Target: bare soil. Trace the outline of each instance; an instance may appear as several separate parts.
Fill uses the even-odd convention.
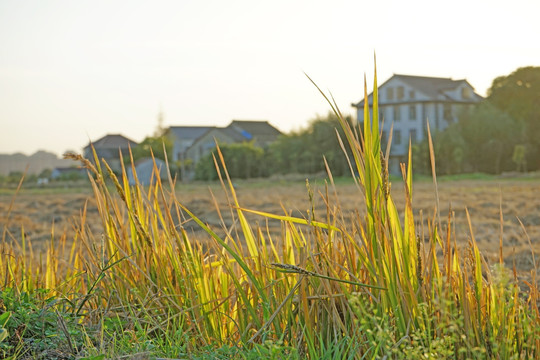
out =
[[[454,218],[454,231],[451,237],[461,244],[466,244],[471,238],[466,212],[470,214],[473,234],[485,258],[490,262],[496,262],[498,258],[502,216],[503,253],[507,266],[511,268],[514,264],[519,272],[529,272],[534,269],[534,253],[540,261],[540,180],[502,179],[498,180],[475,180],[443,181],[438,184],[441,224],[447,222],[449,212]],[[103,232],[100,219],[90,188],[84,189],[57,191],[22,190],[13,201],[13,194],[0,195],[0,229],[6,241],[20,242],[23,232],[26,240],[31,242],[36,252],[45,250],[49,241],[65,233],[68,239],[74,239],[83,206],[87,206],[87,222],[96,236]],[[304,181],[267,180],[237,183],[236,190],[242,207],[283,215],[284,211],[295,216],[307,218],[313,209],[316,218],[325,219],[327,211],[324,199],[327,191],[323,180],[315,180],[310,186],[314,195],[311,203]],[[216,184],[190,184],[177,187],[177,198],[193,212],[216,229],[232,224],[227,198],[220,186]],[[435,208],[436,200],[434,185],[430,182],[421,181],[414,184],[413,199],[416,220],[425,219],[424,223],[436,216]],[[338,204],[345,215],[357,210],[362,214],[364,207],[360,190],[352,183],[336,184],[337,202],[332,186],[327,189],[331,204]],[[404,194],[401,182],[393,182],[392,191],[398,209],[404,209]],[[192,221],[184,225],[193,236],[204,241],[205,236]],[[280,237],[280,224],[271,220],[268,224],[273,236]],[[267,224],[264,218],[253,216],[253,220],[265,228]],[[223,223],[213,202],[217,202],[222,214]]]

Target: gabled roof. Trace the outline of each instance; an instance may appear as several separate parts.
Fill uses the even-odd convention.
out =
[[[454,89],[464,82],[467,83],[465,79],[458,80],[454,80],[450,78],[429,77],[421,76],[416,76],[396,74],[391,78],[398,79],[428,96],[436,94],[440,94],[441,91]]]
[[[195,140],[203,135],[207,132],[216,127],[212,126],[172,126],[168,129],[178,140]]]
[[[138,143],[122,135],[118,134],[109,134],[105,136],[94,142],[92,142],[85,147],[85,149],[90,147],[90,145],[93,145],[95,149],[126,149],[130,146],[134,146],[138,145]]]
[[[438,96],[443,96],[450,101],[456,101],[445,94],[446,91],[453,90],[462,84],[466,84],[473,90],[475,89],[464,79],[454,80],[450,78],[432,77],[397,74],[395,74],[383,83],[378,86],[379,90],[391,80],[397,79],[408,85],[433,100],[440,100]],[[351,105],[355,107],[363,106],[364,102],[364,98],[361,101]],[[370,104],[372,103],[372,93],[367,97]],[[475,93],[475,97],[480,98],[482,97]],[[472,102],[477,102],[473,100]]]
[[[218,128],[218,130],[225,134],[232,139],[237,142],[243,142],[241,141],[251,140],[253,136],[251,134],[243,133],[237,129],[231,128],[232,127],[227,127],[225,128]]]
[[[261,135],[268,136],[278,136],[282,134],[280,131],[271,125],[270,125],[268,121],[259,121],[233,120],[227,128],[232,128],[241,133],[246,139],[250,140],[250,137],[261,136]]]
[[[197,140],[210,131],[217,128],[214,126],[172,126],[166,131],[172,135],[177,139],[173,141],[179,141],[179,151],[184,152],[194,144]]]

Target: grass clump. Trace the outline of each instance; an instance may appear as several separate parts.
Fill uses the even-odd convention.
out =
[[[339,140],[346,153],[359,192],[348,196],[361,196],[366,208],[351,214],[342,213],[331,173],[323,191],[316,194],[307,182],[309,208],[304,217],[294,217],[285,210],[281,215],[241,207],[219,148],[214,159],[223,190],[229,199],[229,208],[216,210],[231,212],[233,225],[215,229],[206,224],[176,198],[174,180],[170,178],[166,187],[158,177],[149,187],[129,185],[125,171],[117,178],[106,163],[79,158],[92,173],[91,183],[104,230],[102,234],[92,233],[85,222],[86,209],[81,209],[81,217],[73,247],[65,248],[65,240],[53,241],[45,258],[36,257],[23,239],[18,246],[10,247],[4,239],[4,252],[0,259],[0,278],[5,279],[4,289],[16,287],[30,294],[44,288],[55,302],[54,308],[64,306],[61,317],[71,319],[86,331],[85,342],[71,346],[71,356],[110,357],[133,353],[182,358],[211,358],[227,357],[280,359],[389,358],[523,359],[540,358],[540,320],[537,283],[534,274],[526,292],[521,291],[514,274],[509,276],[502,259],[494,271],[481,255],[471,232],[466,249],[458,248],[451,219],[441,220],[436,209],[433,217],[419,226],[413,215],[412,155],[402,169],[406,200],[405,209],[397,209],[391,194],[387,167],[388,157],[381,149],[375,80],[372,114],[366,104],[363,129],[353,128],[343,117],[336,106],[329,101],[343,128],[344,138]],[[202,227],[212,245],[205,247],[191,239],[185,224],[193,222]],[[277,238],[252,217],[281,221],[282,235]],[[315,211],[314,201],[319,196],[327,206],[324,212]]]

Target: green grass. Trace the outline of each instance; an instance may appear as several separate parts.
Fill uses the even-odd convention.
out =
[[[310,183],[306,182],[310,210],[306,218],[296,218],[287,213],[270,214],[243,207],[236,195],[235,185],[228,177],[224,160],[219,150],[214,162],[222,164],[221,189],[227,196],[230,206],[217,210],[230,213],[234,224],[219,232],[205,224],[176,197],[172,178],[165,186],[158,178],[150,187],[130,186],[125,176],[116,177],[104,162],[94,166],[88,160],[78,158],[95,175],[90,183],[104,229],[103,234],[90,233],[83,210],[72,248],[63,237],[54,237],[46,255],[35,254],[24,238],[17,244],[5,244],[0,259],[0,277],[3,281],[2,293],[12,297],[29,296],[26,307],[41,309],[44,316],[52,310],[58,321],[48,331],[56,334],[57,342],[49,345],[68,350],[70,357],[83,356],[94,359],[132,354],[177,358],[358,359],[424,359],[540,358],[540,315],[537,307],[539,294],[534,275],[525,293],[510,269],[505,269],[501,258],[497,267],[489,267],[477,248],[472,231],[466,250],[458,249],[451,219],[431,218],[426,225],[417,225],[412,208],[413,196],[411,155],[397,186],[404,186],[405,208],[397,209],[389,189],[391,180],[380,145],[377,102],[377,87],[374,83],[373,122],[365,121],[363,129],[351,129],[346,121],[341,121],[346,137],[341,142],[352,150],[350,160],[358,190],[339,200],[331,172],[323,190],[315,194]],[[208,248],[192,241],[182,225],[188,220],[199,224],[213,245]],[[8,337],[14,341],[14,348],[27,348],[47,332],[13,339],[16,331],[7,324]],[[339,204],[353,197],[362,197],[366,212],[343,213]],[[283,226],[279,238],[260,225],[265,219],[278,219]],[[314,198],[321,197],[326,204],[326,211],[314,211]],[[340,119],[344,119],[333,102],[328,102]],[[4,313],[20,311],[10,305]],[[247,221],[255,214],[263,221]],[[367,107],[364,118],[371,118]]]

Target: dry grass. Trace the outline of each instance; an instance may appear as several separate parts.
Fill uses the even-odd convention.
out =
[[[446,218],[450,207],[455,214],[456,239],[465,246],[469,232],[465,211],[467,207],[471,216],[475,237],[482,254],[492,261],[497,261],[500,232],[499,206],[502,199],[503,226],[503,253],[508,265],[512,264],[515,257],[517,270],[529,272],[532,268],[531,249],[524,231],[531,237],[534,252],[540,256],[540,198],[530,195],[540,193],[540,182],[515,179],[495,180],[468,180],[446,181],[438,183],[442,217]],[[80,211],[88,201],[86,222],[97,235],[103,231],[100,218],[91,190],[50,194],[24,189],[18,194],[8,219],[8,209],[13,195],[0,195],[0,226],[2,230],[7,224],[8,238],[20,239],[23,226],[27,237],[37,251],[45,251],[51,236],[51,227],[54,223],[56,235],[66,232],[68,241],[74,237],[75,231],[74,224],[80,222]],[[247,208],[278,214],[283,213],[283,208],[296,216],[305,217],[311,207],[304,182],[299,180],[282,182],[278,181],[262,180],[237,183],[237,192],[240,203]],[[203,221],[219,229],[221,224],[214,197],[220,209],[228,208],[227,198],[218,184],[197,183],[177,187],[177,197]],[[426,218],[433,214],[434,195],[433,186],[430,182],[423,181],[414,183],[413,209],[418,218],[421,211]],[[351,214],[364,206],[355,185],[349,182],[340,182],[336,187],[343,214]],[[206,243],[210,238],[195,223],[185,224],[191,238]],[[392,190],[398,209],[404,209],[404,196],[402,187],[395,183]],[[314,207],[316,212],[324,214],[327,209],[320,194],[315,196]],[[311,182],[315,194],[324,193],[324,180],[318,179]],[[281,231],[281,222],[273,220],[269,222],[271,232],[278,235]],[[232,225],[230,212],[221,211],[227,227]],[[259,217],[251,216],[253,220],[265,225],[265,221]],[[523,223],[523,228],[519,222],[518,217]]]

